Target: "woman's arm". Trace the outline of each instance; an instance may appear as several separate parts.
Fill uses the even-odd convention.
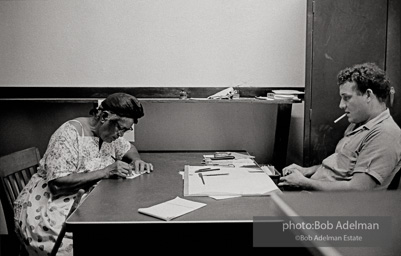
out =
[[[130,142],[131,147],[130,148],[123,157],[123,159],[122,160],[127,163],[129,163],[133,162],[137,160],[141,160],[140,156],[138,151],[132,142]]]
[[[126,177],[130,171],[130,166],[126,163],[121,161],[117,161],[112,164],[102,169],[90,172],[84,173],[74,173],[63,177],[57,178],[48,182],[49,188],[53,196],[56,197],[73,194],[77,193],[79,189],[84,188],[82,189],[88,190],[92,186],[96,184],[99,180],[107,178],[114,176]]]

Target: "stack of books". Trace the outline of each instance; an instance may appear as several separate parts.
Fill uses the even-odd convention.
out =
[[[274,99],[289,99],[297,101],[300,101],[299,95],[303,94],[305,93],[300,91],[294,90],[272,90]]]
[[[268,92],[266,96],[256,96],[255,98],[263,100],[284,100],[301,101],[300,95],[302,95],[305,93],[304,92],[296,90],[273,90],[270,92]]]
[[[216,152],[215,154],[207,155],[203,155],[203,159],[202,163],[206,165],[210,165],[237,167],[241,167],[245,165],[248,165],[257,166],[257,164],[254,160],[255,157],[247,154],[245,154],[234,152]]]

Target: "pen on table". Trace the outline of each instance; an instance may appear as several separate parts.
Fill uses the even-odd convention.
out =
[[[346,113],[344,114],[335,120],[334,123],[336,123],[346,116]]]
[[[219,173],[217,174],[205,174],[202,176],[218,176],[225,175],[229,175],[229,173]]]
[[[200,173],[198,174],[201,179],[203,184],[205,185],[204,178],[203,179],[203,175],[204,174]]]
[[[202,169],[196,170],[195,173],[203,172],[212,171],[216,171],[221,169],[218,168],[213,168],[215,169],[209,168],[204,168]]]
[[[241,168],[260,168],[258,169],[262,168],[258,165],[254,164],[255,165],[243,165],[239,167]]]
[[[115,161],[117,161],[117,158],[111,155],[111,158]],[[129,176],[133,173],[132,172],[128,174],[130,175]]]
[[[224,166],[231,167],[235,167],[235,165],[233,164],[225,164],[211,163],[213,164],[209,164],[207,165],[218,166]]]

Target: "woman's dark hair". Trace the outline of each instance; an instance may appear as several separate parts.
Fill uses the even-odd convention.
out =
[[[358,91],[364,94],[367,89],[371,89],[376,96],[381,102],[385,102],[389,96],[390,88],[390,83],[386,77],[385,72],[381,69],[374,63],[364,63],[362,64],[358,64],[340,71],[337,77],[337,84],[341,85],[347,82],[355,82],[357,86]]]
[[[129,94],[123,93],[115,93],[110,95],[103,101],[99,107],[91,110],[90,113],[92,115],[96,115],[99,110],[109,111],[122,117],[126,117],[134,119],[134,123],[137,123],[138,119],[144,116],[144,111],[142,106],[140,102],[133,96]]]

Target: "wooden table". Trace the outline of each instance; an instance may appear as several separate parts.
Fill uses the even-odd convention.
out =
[[[179,196],[183,198],[183,180],[179,172],[183,170],[185,164],[194,165],[201,165],[202,155],[209,152],[189,152],[183,153],[175,152],[173,153],[141,153],[142,159],[154,163],[154,173],[143,175],[131,180],[116,179],[102,180],[75,212],[67,221],[67,230],[73,232],[74,246],[74,255],[103,255],[107,252],[116,255],[134,254],[143,249],[147,252],[166,250],[170,252],[188,250],[189,253],[199,249],[222,249],[228,252],[234,252],[239,249],[273,252],[273,248],[253,248],[253,216],[273,216],[279,210],[269,196],[251,197],[241,197],[222,200],[217,200],[207,197],[186,197],[186,199],[206,203],[206,206],[168,222],[138,213],[138,208],[151,206]],[[302,251],[307,252],[304,248],[284,248],[283,250],[290,253]]]

